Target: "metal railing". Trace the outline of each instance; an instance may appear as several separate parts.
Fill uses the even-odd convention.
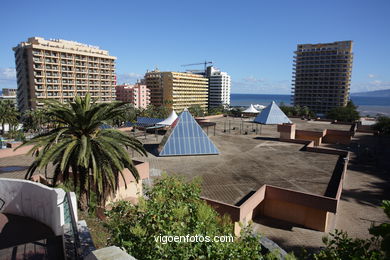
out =
[[[79,260],[83,259],[83,257],[81,245],[80,238],[75,217],[72,202],[70,195],[70,192],[66,192],[66,195],[63,202],[64,210],[64,236],[63,234],[64,242],[64,250],[65,258],[73,260]]]

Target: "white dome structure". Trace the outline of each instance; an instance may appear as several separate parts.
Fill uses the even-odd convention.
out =
[[[244,113],[249,113],[253,114],[255,113],[259,113],[259,111],[255,109],[253,105],[252,104],[245,110],[241,112]]]
[[[173,109],[171,113],[165,120],[162,120],[164,121],[158,123],[157,125],[162,125],[169,126],[173,124],[178,117],[175,111]]]

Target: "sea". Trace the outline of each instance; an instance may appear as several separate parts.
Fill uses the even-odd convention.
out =
[[[350,97],[354,104],[358,106],[358,110],[361,116],[374,116],[383,115],[390,116],[390,97],[374,97],[354,96],[353,93]],[[284,103],[286,105],[291,105],[291,95],[285,95],[263,94],[231,94],[231,106],[235,106],[246,107],[252,104],[267,105],[274,101],[278,104]]]

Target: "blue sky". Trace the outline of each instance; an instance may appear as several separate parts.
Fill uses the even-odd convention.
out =
[[[66,39],[99,46],[117,57],[117,67],[118,81],[130,83],[143,76],[147,69],[173,70],[180,71],[187,69],[179,65],[210,60],[218,67],[232,75],[232,93],[290,94],[291,86],[293,53],[298,43],[312,43],[354,40],[354,60],[351,92],[356,92],[390,88],[390,0],[358,1],[312,1],[259,1],[183,1],[116,1],[81,1],[14,1],[2,0],[0,6],[1,37],[0,44],[0,88],[7,87],[16,88],[13,53],[12,48],[29,37],[36,36]],[[195,66],[191,69],[201,69]]]

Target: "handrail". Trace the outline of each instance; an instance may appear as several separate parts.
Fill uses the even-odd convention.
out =
[[[64,203],[66,199],[67,200],[68,208],[69,209],[70,223],[69,222],[71,229],[71,236],[73,236],[73,242],[72,240],[74,250],[74,254],[72,259],[78,260],[82,260],[83,259],[83,255],[81,251],[82,249],[78,230],[75,216],[71,198],[70,193],[71,192],[66,192],[66,196],[64,199]]]

